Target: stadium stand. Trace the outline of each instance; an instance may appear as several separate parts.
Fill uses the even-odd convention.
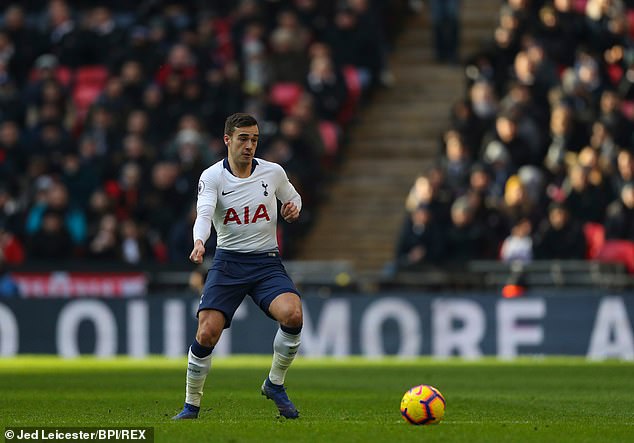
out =
[[[634,231],[634,171],[633,2],[625,0],[462,2],[462,66],[434,62],[428,12],[409,9],[414,2],[331,1],[149,2],[145,3],[43,0],[5,6],[0,23],[0,244],[3,264],[37,270],[58,267],[88,270],[97,263],[111,269],[146,269],[152,289],[186,281],[194,191],[200,171],[223,156],[222,125],[227,113],[251,111],[261,123],[259,155],[282,164],[304,198],[305,207],[298,225],[281,225],[279,243],[293,273],[305,284],[352,287],[360,280],[364,289],[397,285],[439,288],[477,288],[501,285],[520,271],[531,285],[632,287]],[[390,263],[399,229],[411,230],[411,210],[429,211],[438,227],[441,256],[426,264],[424,254],[409,264]],[[522,261],[505,260],[502,253],[505,240]],[[566,242],[579,248],[544,248]],[[405,211],[401,197],[411,187]],[[160,269],[169,263],[174,273]],[[492,30],[491,13],[498,14]]]
[[[387,15],[383,7],[370,2],[263,1],[245,0],[240,2],[164,1],[139,3],[43,1],[4,3],[0,24],[0,224],[2,260],[12,266],[46,264],[71,267],[86,262],[139,266],[186,262],[191,242],[191,208],[200,171],[223,156],[222,131],[225,116],[236,111],[252,112],[259,120],[262,134],[258,155],[282,163],[306,202],[300,223],[283,229],[279,240],[286,258],[292,258],[299,238],[310,228],[322,198],[318,188],[337,166],[343,130],[353,120],[363,97],[381,85],[381,76],[387,69],[385,57],[368,44],[387,48],[407,10],[406,1],[392,2]]]
[[[632,272],[631,253],[634,241],[634,124],[631,113],[632,57],[631,18],[634,5],[622,0],[589,2],[554,1],[507,1],[499,9],[499,19],[492,40],[465,58],[466,98],[459,97],[451,117],[450,130],[441,141],[436,169],[443,179],[434,181],[430,198],[424,198],[408,206],[408,212],[422,204],[431,212],[430,223],[439,224],[444,231],[445,259],[453,267],[462,256],[466,270],[496,272],[508,278],[510,264],[500,263],[500,246],[511,239],[519,222],[528,229],[522,242],[518,236],[513,241],[517,248],[527,245],[528,251],[522,255],[528,280],[533,283],[559,284],[550,277],[540,277],[541,268],[571,285],[597,280],[595,271],[602,267],[575,261],[560,263],[561,259],[583,259],[620,264],[619,269]],[[438,258],[427,264],[425,254],[413,254],[401,270],[438,266]],[[409,214],[402,230],[412,230]],[[552,271],[566,268],[566,273]]]

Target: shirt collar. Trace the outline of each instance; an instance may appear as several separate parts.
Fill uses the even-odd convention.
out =
[[[236,175],[232,172],[230,165],[228,161],[228,158],[224,158],[223,163],[223,167],[229,171],[232,175]],[[257,165],[259,164],[257,160],[253,158],[252,163],[251,172],[250,172],[252,175]]]

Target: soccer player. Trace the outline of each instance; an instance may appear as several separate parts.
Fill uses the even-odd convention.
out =
[[[228,117],[225,122],[224,139],[228,152],[228,156],[205,170],[201,175],[198,187],[197,214],[193,229],[194,247],[189,258],[193,263],[201,263],[205,252],[204,245],[210,234],[212,221],[217,233],[217,248],[202,294],[198,311],[198,327],[195,339],[189,348],[184,409],[173,419],[194,419],[198,417],[205,380],[211,365],[211,354],[224,329],[229,328],[235,311],[248,293],[264,313],[278,322],[279,327],[273,342],[274,353],[271,369],[261,388],[262,395],[274,401],[281,416],[292,419],[297,418],[299,413],[286,394],[284,383],[286,374],[298,350],[303,322],[301,302],[298,291],[285,270],[280,258],[276,240],[277,212],[277,199],[282,203],[280,214],[288,222],[295,222],[299,217],[302,203],[300,197],[281,166],[255,157],[259,133],[257,121],[249,114],[237,113]]]

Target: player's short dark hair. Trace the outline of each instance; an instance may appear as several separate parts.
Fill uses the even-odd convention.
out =
[[[236,113],[231,115],[227,118],[225,122],[224,133],[227,135],[232,136],[236,128],[254,126],[258,125],[257,121],[254,117],[249,114],[243,113]]]

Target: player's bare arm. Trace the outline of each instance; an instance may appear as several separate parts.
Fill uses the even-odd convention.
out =
[[[205,248],[203,243],[202,240],[196,240],[194,247],[189,257],[192,262],[198,264],[202,263],[204,254],[205,252]]]
[[[299,217],[300,209],[292,202],[287,202],[282,205],[281,212],[281,216],[289,223],[296,221]]]

